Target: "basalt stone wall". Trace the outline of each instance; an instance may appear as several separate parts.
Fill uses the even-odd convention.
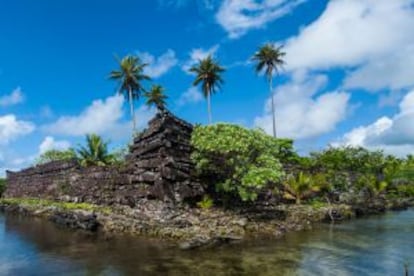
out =
[[[133,206],[140,198],[158,199],[171,202],[180,202],[184,200],[194,198],[203,194],[203,188],[192,174],[193,168],[190,158],[191,150],[190,141],[192,129],[191,125],[179,119],[167,111],[159,112],[149,123],[149,127],[135,139],[127,159],[126,166],[82,167],[75,161],[57,161],[42,165],[35,166],[18,172],[7,172],[7,188],[4,197],[29,197],[53,199],[111,205],[116,204],[125,204]]]
[[[187,198],[195,197],[203,194],[204,190],[193,174],[194,170],[194,166],[190,159],[191,151],[190,139],[193,128],[192,125],[176,117],[166,110],[158,113],[149,123],[148,129],[142,133],[135,139],[131,149],[131,153],[128,158],[129,169],[132,173],[132,183],[145,183],[151,187],[151,193],[158,198],[165,200],[181,201]]]
[[[7,172],[7,189],[5,193],[5,197],[26,197],[81,202],[85,202],[108,205],[117,204],[125,204],[133,206],[138,199],[144,197],[148,197],[148,189],[147,185],[132,184],[129,179],[131,174],[127,170],[117,167],[82,167],[75,161],[57,161],[27,169],[16,173],[12,172]]]

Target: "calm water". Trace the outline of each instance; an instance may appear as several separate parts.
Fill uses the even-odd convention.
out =
[[[106,239],[102,237],[61,229],[46,221],[37,219],[0,215],[0,275],[215,275],[390,275],[403,275],[403,263],[409,263],[414,276],[414,209],[402,212],[353,221],[338,225],[323,225],[313,231],[289,234],[283,240],[256,242],[252,244],[242,244],[223,247],[218,249],[197,251],[180,251],[169,246],[155,241],[129,238]]]

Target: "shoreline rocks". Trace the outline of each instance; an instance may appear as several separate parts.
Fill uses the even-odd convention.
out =
[[[274,239],[282,236],[288,232],[310,229],[315,223],[326,222],[340,222],[363,215],[383,213],[387,210],[396,210],[403,206],[407,208],[414,205],[414,201],[407,200],[395,202],[389,202],[382,208],[366,205],[364,210],[348,205],[331,205],[318,208],[307,205],[284,205],[268,206],[266,211],[259,211],[225,210],[217,208],[205,210],[187,207],[172,207],[164,202],[151,200],[144,200],[136,207],[132,208],[128,206],[113,206],[111,212],[88,211],[82,210],[64,210],[54,207],[18,204],[12,204],[0,203],[0,211],[31,216],[44,217],[63,227],[93,232],[99,231],[110,235],[127,234],[152,237],[174,242],[182,249],[209,248],[244,240],[268,238]],[[272,211],[277,215],[269,216]]]

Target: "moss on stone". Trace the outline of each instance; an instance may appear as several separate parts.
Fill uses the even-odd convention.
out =
[[[80,210],[98,212],[108,214],[112,213],[112,209],[108,207],[100,206],[92,204],[86,203],[61,202],[43,199],[31,198],[0,198],[0,204],[17,205],[22,205],[35,208],[40,207],[52,207],[64,210]]]

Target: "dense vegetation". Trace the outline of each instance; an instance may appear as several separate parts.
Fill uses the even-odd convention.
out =
[[[0,178],[0,196],[1,198],[6,189],[6,180],[4,178]]]
[[[192,139],[192,143],[196,150],[194,152],[192,156],[199,174],[207,181],[215,186],[216,191],[238,196],[244,201],[257,199],[258,193],[266,187],[271,188],[280,181],[283,175],[283,170],[278,158],[279,148],[278,141],[267,135],[263,131],[257,130],[248,130],[236,125],[220,124],[209,126],[199,126],[195,128]]]
[[[53,149],[45,152],[39,156],[35,162],[37,164],[43,164],[54,161],[76,160],[77,161],[84,166],[102,166],[122,163],[126,154],[124,149],[112,152],[109,152],[108,147],[109,142],[105,141],[99,136],[95,134],[90,134],[86,136],[86,144],[80,146],[76,150],[71,148],[66,150],[57,150]]]
[[[342,147],[336,148],[332,147],[320,152],[314,152],[306,157],[301,157],[294,151],[292,140],[276,139],[267,135],[262,130],[250,130],[236,125],[224,124],[218,124],[210,126],[196,126],[192,139],[194,150],[192,157],[199,175],[208,186],[208,190],[215,199],[221,200],[223,196],[244,201],[255,201],[260,194],[269,195],[283,202],[294,202],[299,203],[320,201],[327,202],[344,202],[351,203],[357,200],[370,200],[400,197],[414,197],[414,159],[411,155],[403,159],[385,154],[381,151],[370,151],[364,148]]]

